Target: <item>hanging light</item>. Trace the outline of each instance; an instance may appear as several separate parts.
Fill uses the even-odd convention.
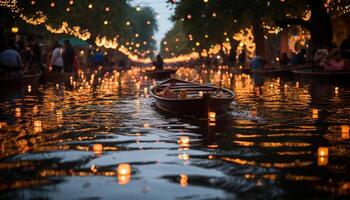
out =
[[[19,30],[20,29],[16,26],[13,26],[11,29],[12,34],[13,33],[17,33]]]

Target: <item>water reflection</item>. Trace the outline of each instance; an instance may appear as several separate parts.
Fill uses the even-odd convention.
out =
[[[168,198],[217,199],[318,198],[338,198],[350,195],[350,183],[349,164],[350,87],[329,83],[279,78],[253,77],[243,74],[234,74],[224,67],[217,70],[202,69],[198,70],[183,67],[178,70],[177,77],[200,83],[210,83],[233,90],[236,94],[231,115],[223,119],[217,119],[213,112],[210,120],[201,121],[184,119],[164,113],[155,108],[153,99],[148,97],[150,88],[156,81],[144,76],[141,69],[136,68],[126,71],[104,73],[101,69],[91,73],[79,72],[78,77],[71,77],[67,83],[25,86],[21,89],[7,93],[0,103],[0,182],[1,198],[73,198],[109,198],[112,193],[121,198],[126,197],[138,199],[164,199]]]

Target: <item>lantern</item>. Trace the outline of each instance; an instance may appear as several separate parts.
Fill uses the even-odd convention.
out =
[[[21,117],[21,108],[17,107],[19,108],[15,108],[15,116],[17,117]]]
[[[40,120],[36,120],[35,122],[34,120],[34,127],[41,127],[42,124]]]
[[[328,147],[319,147],[318,150],[318,155],[319,157],[322,156],[320,157],[324,156],[322,157],[328,156]]]
[[[190,140],[189,137],[185,136],[181,136],[178,141],[178,143],[180,146],[181,147],[189,147]]]
[[[184,174],[181,174],[180,177],[180,186],[184,188],[187,187],[188,183],[188,176]]]
[[[117,173],[118,171],[118,175],[130,175],[131,173],[131,168],[130,164],[119,164],[118,166]]]
[[[318,165],[321,166],[326,166],[328,163],[328,158],[329,152],[328,147],[319,147],[318,150],[318,154],[317,152],[318,158]]]
[[[128,164],[119,164],[117,170],[118,178],[118,182],[120,185],[124,185],[128,183],[129,183],[131,176],[131,166]]]
[[[328,156],[319,156],[318,159],[318,166],[326,166],[328,163]]]
[[[312,112],[312,118],[314,119],[318,119],[318,111],[319,113],[318,109],[313,109]]]
[[[211,121],[215,121],[216,119],[216,112],[209,112],[209,120]]]
[[[95,154],[102,154],[103,150],[103,145],[101,144],[94,144],[93,146],[93,150]]]
[[[13,26],[11,29],[12,34],[13,33],[17,33],[19,30],[20,29],[16,26]]]
[[[345,140],[348,140],[349,138],[349,125],[342,125],[340,126],[341,128],[341,138]]]

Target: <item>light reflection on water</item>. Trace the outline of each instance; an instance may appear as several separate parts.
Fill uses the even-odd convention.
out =
[[[155,108],[153,99],[149,96],[150,86],[155,85],[154,81],[140,75],[137,68],[126,72],[104,74],[100,72],[92,76],[80,73],[78,78],[68,84],[32,85],[14,89],[1,89],[0,116],[0,189],[2,198],[50,198],[61,199],[125,197],[140,199],[170,199],[177,198],[200,199],[217,198],[221,199],[316,198],[344,197],[350,194],[349,156],[350,88],[333,84],[276,78],[253,77],[246,75],[234,75],[224,70],[201,70],[200,74],[193,69],[181,68],[176,75],[180,78],[203,83],[207,82],[231,89],[235,92],[234,109],[231,116],[221,121],[216,121],[214,126],[208,123],[182,119],[164,114]]]

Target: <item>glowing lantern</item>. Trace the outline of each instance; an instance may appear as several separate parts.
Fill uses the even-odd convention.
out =
[[[15,26],[11,28],[11,32],[13,33],[17,33],[19,30],[19,28]]]
[[[328,152],[328,147],[319,147],[318,150],[318,156],[328,156],[329,150]]]
[[[35,122],[34,120],[34,127],[41,127],[42,124],[40,120],[36,120]]]
[[[318,109],[313,109],[312,112],[312,118],[314,119],[318,119],[318,113],[319,113]]]
[[[203,97],[203,91],[200,91],[198,95],[200,96],[198,97]]]
[[[215,121],[216,119],[216,113],[214,112],[209,112],[209,120],[211,121]]]
[[[345,140],[348,140],[349,138],[349,125],[342,125],[340,126],[341,128],[341,138]]]
[[[190,140],[189,137],[185,136],[181,136],[178,141],[178,144],[182,147],[189,147]]]
[[[318,166],[326,166],[328,163],[328,157],[326,156],[318,156]]]
[[[19,108],[15,108],[15,116],[17,117],[21,117],[21,108],[17,107]]]
[[[182,188],[183,186],[183,188],[187,187],[188,183],[188,176],[184,174],[181,174],[180,177],[180,184]]]
[[[94,144],[93,146],[93,150],[95,154],[102,154],[103,150],[103,145],[101,144]]]
[[[28,92],[30,93],[32,89],[31,85],[28,85]]]
[[[118,171],[118,175],[130,175],[131,173],[131,168],[130,164],[119,164],[118,166],[117,173]]]
[[[319,147],[318,150],[318,154],[317,152],[318,158],[318,165],[320,166],[324,166],[328,164],[328,158],[329,152],[328,147]]]
[[[131,176],[131,166],[128,164],[119,164],[118,169],[117,167],[118,179],[118,183],[121,185],[125,185],[125,184],[129,183]]]

